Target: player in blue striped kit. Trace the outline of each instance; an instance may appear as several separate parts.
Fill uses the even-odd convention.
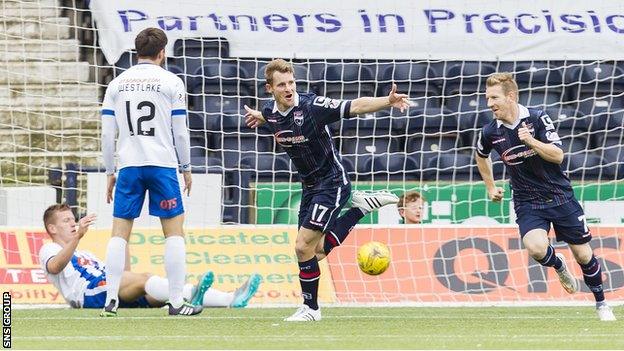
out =
[[[105,305],[107,282],[104,263],[94,255],[86,251],[76,249],[78,244],[96,218],[93,214],[83,217],[77,224],[70,208],[65,204],[54,204],[45,211],[43,218],[46,231],[52,240],[42,246],[39,252],[40,264],[48,279],[58,290],[72,308],[103,308]],[[130,271],[129,255],[126,255],[125,269],[122,273],[119,291],[119,306],[127,308],[162,307],[169,298],[169,284],[167,279],[147,273],[137,273]],[[231,307],[236,308],[245,307],[257,290],[262,278],[257,274],[253,274],[235,292],[223,292],[211,287],[215,275],[209,271],[200,278],[196,287],[186,283],[183,289],[183,295],[191,304],[206,307]]]
[[[552,223],[557,241],[563,241],[568,244],[583,273],[584,281],[595,297],[597,313],[601,321],[611,321],[616,320],[611,308],[605,303],[601,267],[590,246],[591,234],[587,226],[582,207],[575,198],[570,181],[560,166],[564,158],[561,142],[550,117],[541,110],[528,108],[518,104],[518,86],[510,73],[496,73],[488,78],[486,84],[486,97],[488,106],[493,112],[494,120],[483,127],[477,143],[476,158],[479,171],[485,183],[490,200],[499,201],[503,198],[503,189],[495,186],[489,154],[492,149],[496,150],[505,164],[513,192],[512,198],[522,240],[530,255],[541,265],[554,268],[564,289],[569,293],[575,293],[578,289],[578,283],[567,267],[563,255],[555,252],[554,247],[549,243],[548,234]]]
[[[387,192],[366,193],[354,192],[352,200],[353,207],[340,217],[341,210],[351,196],[351,185],[329,131],[328,124],[360,114],[378,111],[393,106],[402,110],[408,107],[407,95],[397,94],[394,84],[388,97],[364,97],[348,101],[338,100],[309,93],[297,93],[293,68],[290,64],[280,58],[269,63],[265,69],[266,89],[274,98],[267,102],[259,112],[246,106],[246,123],[254,129],[266,122],[274,135],[276,142],[282,146],[296,167],[302,182],[302,199],[299,212],[299,230],[295,247],[299,263],[299,275],[304,303],[287,321],[317,321],[322,318],[317,300],[320,273],[318,260],[323,258],[335,247],[341,244],[355,224],[368,213],[388,204],[397,203],[398,197]]]

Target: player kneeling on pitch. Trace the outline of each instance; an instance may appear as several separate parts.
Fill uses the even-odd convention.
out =
[[[52,241],[43,245],[39,252],[40,263],[49,280],[59,291],[72,308],[104,308],[106,299],[106,278],[104,264],[94,254],[76,249],[80,241],[96,218],[94,214],[83,217],[77,224],[69,206],[65,204],[51,205],[45,212],[43,218],[45,228]],[[122,274],[119,292],[119,306],[128,308],[151,307],[163,307],[169,298],[169,285],[167,279],[148,273],[137,273],[126,270]],[[215,275],[209,271],[198,280],[197,286],[186,284],[183,289],[184,298],[194,305],[206,307],[245,307],[258,289],[262,278],[257,274],[252,274],[249,279],[233,292],[223,292],[211,287]],[[125,269],[129,269],[129,257],[127,257]]]
[[[493,111],[494,120],[484,126],[479,136],[476,153],[476,159],[479,171],[485,183],[490,200],[499,201],[503,198],[503,189],[495,186],[489,153],[493,148],[501,157],[510,176],[514,207],[523,243],[532,257],[543,266],[555,268],[564,289],[570,294],[578,291],[578,283],[566,265],[564,256],[560,253],[555,253],[555,248],[549,243],[548,234],[552,223],[558,241],[563,241],[568,244],[583,273],[583,279],[595,297],[598,316],[603,321],[612,321],[616,320],[611,308],[605,303],[601,267],[590,246],[591,235],[586,223],[582,207],[575,198],[570,181],[560,166],[564,158],[561,142],[550,117],[541,110],[524,107],[518,103],[518,87],[511,73],[495,73],[488,78],[486,84],[486,96],[488,107]]]

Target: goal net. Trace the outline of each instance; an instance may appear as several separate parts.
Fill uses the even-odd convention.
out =
[[[182,0],[178,7],[159,1],[136,1],[3,0],[0,21],[0,135],[0,234],[4,256],[0,257],[1,267],[37,270],[36,249],[45,237],[39,222],[42,212],[51,202],[68,202],[78,216],[96,210],[100,216],[97,227],[105,238],[111,222],[111,207],[106,205],[100,143],[100,107],[106,83],[137,62],[132,40],[140,30],[149,26],[161,27],[169,35],[165,68],[182,78],[187,88],[193,174],[198,184],[187,205],[187,244],[191,245],[190,270],[195,274],[206,268],[226,270],[218,282],[232,288],[253,269],[260,269],[267,284],[259,301],[281,303],[297,301],[296,259],[292,255],[302,189],[295,168],[268,129],[251,130],[244,125],[244,104],[259,109],[270,97],[265,90],[264,67],[274,57],[284,57],[293,63],[298,90],[338,99],[388,95],[393,82],[413,105],[403,112],[391,108],[331,124],[329,129],[355,190],[388,190],[398,195],[417,191],[423,200],[420,225],[404,224],[398,206],[388,206],[365,217],[343,245],[332,253],[323,267],[322,293],[329,302],[496,302],[569,300],[557,283],[556,276],[528,258],[519,240],[504,163],[496,152],[491,153],[495,180],[508,191],[502,203],[490,203],[474,162],[474,148],[479,129],[493,118],[484,96],[486,78],[494,72],[511,71],[519,84],[519,104],[546,110],[562,140],[565,159],[561,167],[570,178],[594,236],[592,244],[603,265],[607,297],[623,299],[624,276],[620,229],[624,219],[624,63],[621,45],[624,25],[617,1],[602,1],[591,10],[576,8],[570,14],[551,2],[541,11],[507,5],[487,11],[479,5],[464,4],[454,6],[380,5],[370,1],[340,6],[324,1],[320,4],[302,4],[263,8],[251,1],[206,11],[200,1]],[[370,240],[387,242],[394,258],[390,270],[379,277],[369,277],[358,271],[354,256],[358,246]],[[136,245],[146,245],[145,256],[160,232],[148,229],[132,234]],[[137,255],[135,263],[145,270],[163,271],[161,261]],[[147,217],[137,228],[158,226],[156,219]],[[0,269],[6,277],[0,284],[24,284]],[[571,266],[574,260],[564,245],[555,247],[565,253]],[[586,292],[578,266],[572,269]],[[591,294],[580,294],[574,299],[591,301]]]

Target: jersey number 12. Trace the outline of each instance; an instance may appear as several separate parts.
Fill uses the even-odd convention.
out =
[[[142,123],[148,121],[152,120],[155,116],[155,105],[151,102],[147,101],[143,101],[138,104],[137,109],[142,111],[144,107],[148,107],[148,113],[138,118],[137,123],[137,135],[150,136],[155,136],[154,128],[142,129]],[[130,101],[126,101],[126,114],[130,135],[133,136],[135,135],[132,122],[131,113]]]

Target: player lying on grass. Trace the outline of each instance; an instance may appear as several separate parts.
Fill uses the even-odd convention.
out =
[[[48,279],[59,291],[72,308],[104,308],[106,293],[106,276],[103,262],[91,253],[76,249],[80,241],[96,218],[94,214],[83,217],[77,224],[69,206],[65,204],[56,204],[49,207],[44,214],[44,226],[52,241],[43,245],[39,252],[40,263],[47,275]],[[257,290],[261,281],[259,274],[252,274],[248,280],[233,292],[223,292],[211,287],[215,275],[209,271],[200,278],[197,285],[185,284],[183,292],[185,299],[194,305],[208,307],[245,307]],[[165,278],[147,273],[137,273],[126,270],[122,275],[119,292],[120,307],[163,307],[168,299],[168,282]],[[129,269],[129,260],[127,255],[126,268]]]
[[[318,261],[326,256],[335,247],[343,243],[350,231],[365,215],[386,205],[398,202],[398,197],[387,192],[353,192],[352,207],[341,215],[341,211],[351,196],[351,184],[329,130],[328,125],[341,119],[394,107],[402,111],[409,106],[407,95],[397,93],[395,84],[387,97],[363,97],[352,100],[337,100],[309,93],[297,93],[293,66],[281,58],[270,62],[265,68],[266,88],[273,98],[265,103],[260,112],[246,106],[246,123],[251,128],[256,128],[266,123],[275,137],[275,141],[283,147],[295,166],[302,182],[302,198],[299,211],[298,232],[295,247],[299,268],[299,276],[304,304],[285,321],[317,321],[322,318],[317,301],[320,272]]]

